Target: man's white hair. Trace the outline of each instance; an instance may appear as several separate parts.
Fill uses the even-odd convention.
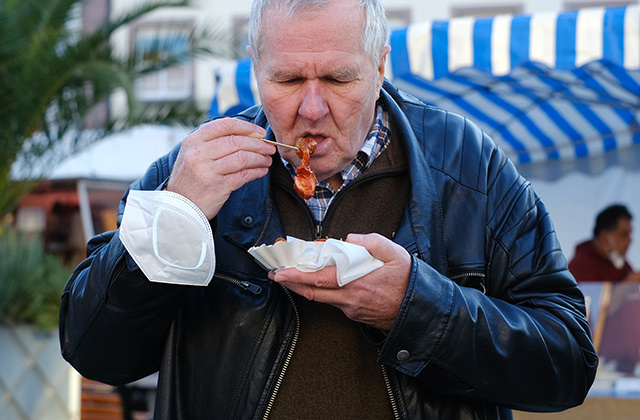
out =
[[[264,48],[262,35],[263,27],[263,16],[266,9],[273,8],[288,19],[300,12],[318,10],[335,1],[345,1],[343,0],[255,0],[252,5],[250,15],[248,33],[250,46],[254,60],[258,63],[260,55]],[[382,0],[358,0],[357,6],[363,8],[365,15],[362,39],[364,51],[376,65],[380,63],[381,54],[387,42],[388,34],[388,24]]]

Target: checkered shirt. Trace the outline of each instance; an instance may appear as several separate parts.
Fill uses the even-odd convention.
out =
[[[354,159],[345,169],[341,171],[343,182],[341,186],[338,190],[334,190],[327,180],[318,183],[313,197],[306,201],[318,225],[323,221],[332,200],[338,192],[355,179],[366,169],[371,166],[374,160],[387,148],[391,138],[391,134],[389,126],[388,113],[378,104],[375,121],[370,130],[362,146]],[[295,167],[291,164],[283,160],[292,177],[295,177]]]

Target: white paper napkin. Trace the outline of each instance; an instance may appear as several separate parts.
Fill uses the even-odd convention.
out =
[[[263,245],[251,248],[247,251],[267,268],[276,270],[293,267],[301,271],[310,272],[317,271],[327,266],[336,265],[338,285],[343,286],[350,282],[367,274],[383,265],[382,261],[375,258],[362,246],[334,239],[328,239],[324,241],[304,241],[294,237],[287,237],[285,241],[279,241],[272,245]]]

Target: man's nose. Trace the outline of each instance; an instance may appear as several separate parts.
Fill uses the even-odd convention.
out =
[[[298,112],[302,117],[314,121],[319,120],[328,114],[329,108],[320,82],[313,81],[309,81],[304,85],[303,97]]]

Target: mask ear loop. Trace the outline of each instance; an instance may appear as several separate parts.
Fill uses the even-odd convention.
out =
[[[158,246],[158,239],[157,226],[160,215],[163,209],[162,208],[158,208],[154,216],[152,227],[152,243],[155,256],[161,261],[165,264],[172,267],[180,269],[189,270],[194,270],[200,267],[203,263],[206,257],[206,243],[201,241],[201,253],[199,261],[196,266],[192,267],[187,267],[172,263],[166,260],[159,255]]]

